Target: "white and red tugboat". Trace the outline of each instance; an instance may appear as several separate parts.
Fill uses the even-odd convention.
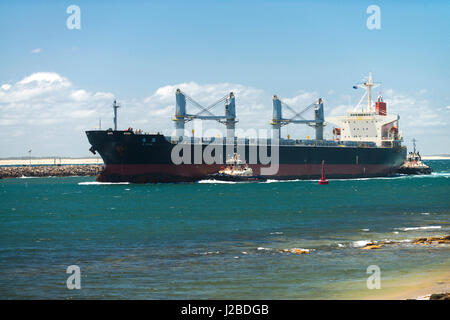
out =
[[[415,139],[411,140],[413,141],[414,151],[409,153],[406,160],[402,166],[398,169],[398,173],[403,174],[431,174],[432,172],[432,168],[431,168],[422,162],[421,157],[418,151],[416,153],[416,143],[415,145],[416,140]]]
[[[262,177],[253,175],[253,170],[248,166],[246,162],[240,159],[239,154],[234,153],[232,157],[226,160],[226,166],[222,168],[215,174],[210,175],[210,177],[216,180],[225,181],[249,182],[252,181],[264,181],[268,180]]]

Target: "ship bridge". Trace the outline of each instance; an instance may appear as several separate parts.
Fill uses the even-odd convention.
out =
[[[399,116],[389,115],[382,116],[373,112],[374,113],[359,113],[349,112],[347,116],[327,117],[326,121],[337,126],[337,127],[334,131],[335,139],[342,141],[374,142],[378,146],[392,146],[394,142],[401,139],[398,129],[397,123],[399,119]]]
[[[363,87],[367,90],[355,108],[358,109],[363,99],[367,94],[367,101],[366,110],[363,106],[361,110],[353,110],[348,112],[346,116],[326,117],[326,121],[336,126],[333,130],[334,139],[341,141],[373,142],[380,147],[392,147],[398,145],[402,140],[401,135],[398,129],[399,115],[387,115],[386,103],[383,100],[382,96],[379,96],[375,104],[375,108],[373,108],[370,91],[372,87],[380,85],[372,82],[372,75],[370,72],[368,81],[354,86],[354,88]]]

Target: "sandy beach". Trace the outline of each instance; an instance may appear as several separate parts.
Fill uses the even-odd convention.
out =
[[[408,299],[429,300],[429,296],[432,294],[450,292],[450,270],[444,266],[437,269],[426,271],[418,271],[405,274],[398,277],[392,277],[384,278],[382,272],[381,279],[381,289],[365,290],[359,292],[356,298],[353,293],[343,299],[381,300],[404,300]]]
[[[450,292],[450,272],[447,268],[447,270],[432,271],[428,272],[413,274],[397,280],[389,280],[385,281],[385,287],[386,293],[381,296],[380,299],[426,299],[430,294],[439,293]]]

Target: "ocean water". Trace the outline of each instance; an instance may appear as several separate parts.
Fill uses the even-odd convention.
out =
[[[0,179],[0,299],[110,299],[318,299],[358,297],[369,292],[366,286],[368,265],[378,265],[381,271],[381,284],[414,272],[425,275],[431,270],[450,269],[450,246],[413,246],[409,241],[415,237],[450,234],[450,160],[426,161],[435,169],[431,176],[403,176],[390,178],[331,180],[328,186],[319,186],[316,181],[298,181],[254,183],[218,183],[211,181],[181,184],[101,184],[88,177]],[[69,265],[79,265],[81,272],[81,290],[69,290],[65,284],[70,275],[65,272]],[[403,242],[376,250],[360,250],[367,241],[388,239]],[[300,255],[276,251],[277,249],[310,248],[312,253]]]

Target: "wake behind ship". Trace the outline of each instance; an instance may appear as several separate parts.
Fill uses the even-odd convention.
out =
[[[86,132],[93,153],[98,152],[104,160],[105,170],[97,177],[97,181],[146,183],[165,182],[189,182],[201,180],[221,170],[228,159],[237,152],[253,171],[255,175],[270,179],[320,179],[323,161],[329,178],[343,178],[376,177],[394,175],[406,158],[406,148],[401,145],[402,138],[398,129],[399,117],[387,114],[386,104],[379,96],[373,109],[371,95],[371,88],[377,85],[370,74],[368,80],[355,86],[366,89],[367,105],[360,110],[348,112],[346,116],[327,118],[325,123],[322,98],[290,118],[283,117],[282,107],[292,109],[275,95],[273,99],[272,139],[252,139],[235,137],[236,112],[234,95],[231,93],[207,108],[203,107],[178,88],[176,95],[176,111],[174,120],[176,129],[176,137],[171,137],[160,134],[148,134],[138,130],[117,131],[117,106],[114,102],[114,130],[94,130]],[[185,124],[193,119],[214,120],[226,125],[227,133],[226,138],[197,138],[185,136]],[[289,124],[304,124],[315,128],[316,139],[281,139],[281,127]],[[210,111],[213,106],[225,102],[225,116],[214,116]],[[332,140],[324,140],[323,135],[323,128],[328,123],[334,124]],[[201,112],[194,114],[186,113],[186,99],[201,108]],[[302,115],[308,110],[314,110],[314,119],[305,119]]]

